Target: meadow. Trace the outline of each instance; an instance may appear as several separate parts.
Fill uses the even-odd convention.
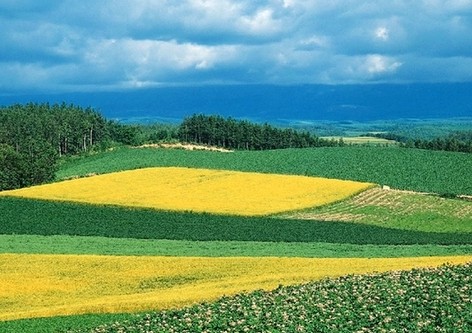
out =
[[[291,331],[351,332],[353,327],[367,331],[464,331],[472,323],[470,307],[471,289],[461,287],[470,284],[472,253],[471,202],[448,197],[472,193],[472,183],[464,180],[464,175],[472,175],[472,162],[467,154],[375,147],[354,147],[237,152],[227,153],[123,147],[111,151],[63,160],[57,178],[75,186],[64,188],[61,194],[49,198],[0,196],[0,282],[1,306],[0,332],[192,332]],[[203,196],[205,187],[241,174],[265,180],[256,189],[267,193],[274,189],[275,179],[282,179],[280,197],[303,187],[319,187],[319,183],[289,187],[293,179],[316,181],[320,177],[367,183],[330,200],[299,206],[290,205],[280,210],[234,214],[237,210],[212,211],[206,206],[201,211],[188,207],[131,205],[133,189],[125,187],[132,183],[141,187],[139,178],[125,178],[140,174],[148,188],[151,181],[141,174],[155,169],[180,171],[180,185],[187,193],[192,187]],[[164,182],[171,178],[167,173],[152,178],[159,186],[136,201],[143,202],[160,189],[174,202],[183,192],[173,195]],[[23,190],[16,193],[51,192],[60,182]],[[412,191],[433,192],[437,195],[382,190],[371,183]],[[81,191],[84,197],[94,197],[88,202],[71,202],[65,197]],[[250,196],[246,191],[232,189],[227,195],[239,199]],[[117,186],[106,182],[94,187],[94,182],[112,177]],[[236,187],[240,180],[227,182],[223,188]],[[195,172],[196,179],[185,172]],[[210,174],[211,183],[204,184]],[[267,196],[262,202],[274,200]],[[205,201],[217,201],[209,196]]]

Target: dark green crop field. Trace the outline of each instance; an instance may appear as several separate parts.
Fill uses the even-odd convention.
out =
[[[448,233],[426,232],[396,229],[356,223],[284,219],[265,217],[246,217],[157,211],[149,209],[129,209],[120,207],[91,205],[10,198],[1,198],[0,203],[1,234],[57,235],[102,236],[116,238],[163,239],[202,241],[248,241],[271,242],[315,242],[361,244],[377,244],[390,245],[423,244],[453,245],[472,244],[472,233]]]
[[[190,151],[147,148],[143,149],[125,148],[80,158],[73,158],[63,163],[57,175],[58,180],[75,176],[82,176],[92,173],[104,173],[137,168],[159,166],[173,166],[192,167],[273,173],[294,174],[363,181],[391,186],[392,188],[443,194],[461,194],[472,195],[472,181],[465,181],[464,177],[472,174],[472,159],[470,154],[410,149],[371,147],[326,147],[328,148],[292,149],[265,151],[238,151],[231,153],[224,153],[205,151]]]

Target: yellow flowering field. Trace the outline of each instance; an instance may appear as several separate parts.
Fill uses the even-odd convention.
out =
[[[167,210],[203,212],[240,215],[263,215],[318,206],[341,200],[373,186],[373,184],[351,181],[301,176],[215,170],[171,167],[131,170],[54,183],[23,189],[1,192],[0,195],[52,200],[69,201],[98,204],[109,204],[153,208]]]
[[[263,289],[267,290],[275,288],[281,284],[285,285],[317,280],[324,277],[410,269],[414,267],[433,267],[444,263],[459,264],[472,260],[472,256],[430,257],[372,259],[362,258],[262,258],[258,257],[216,258],[108,256],[86,255],[52,255],[0,254],[0,320],[6,320],[86,313],[125,312],[178,307],[244,291]]]

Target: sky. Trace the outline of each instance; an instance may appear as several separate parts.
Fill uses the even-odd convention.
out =
[[[444,82],[472,82],[472,0],[265,0],[57,0],[0,0],[0,93],[99,91],[109,91],[150,87],[221,84],[268,84],[283,85],[306,84],[346,84]]]

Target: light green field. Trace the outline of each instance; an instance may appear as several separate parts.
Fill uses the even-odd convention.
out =
[[[175,256],[198,257],[275,257],[340,258],[357,257],[362,258],[376,257],[381,258],[396,257],[466,255],[472,253],[472,245],[437,245],[433,244],[419,245],[365,245],[315,242],[309,243],[289,242],[225,241],[188,241],[182,240],[117,238],[101,237],[69,236],[56,235],[52,236],[24,235],[0,235],[0,253],[49,254],[87,254],[141,256]]]
[[[472,202],[458,199],[448,199],[433,195],[391,190],[385,190],[377,187],[363,192],[353,198],[322,207],[311,209],[296,213],[283,215],[283,217],[290,217],[300,219],[311,219],[319,221],[338,221],[355,222],[397,229],[421,231],[452,232],[459,232],[472,233]]]

